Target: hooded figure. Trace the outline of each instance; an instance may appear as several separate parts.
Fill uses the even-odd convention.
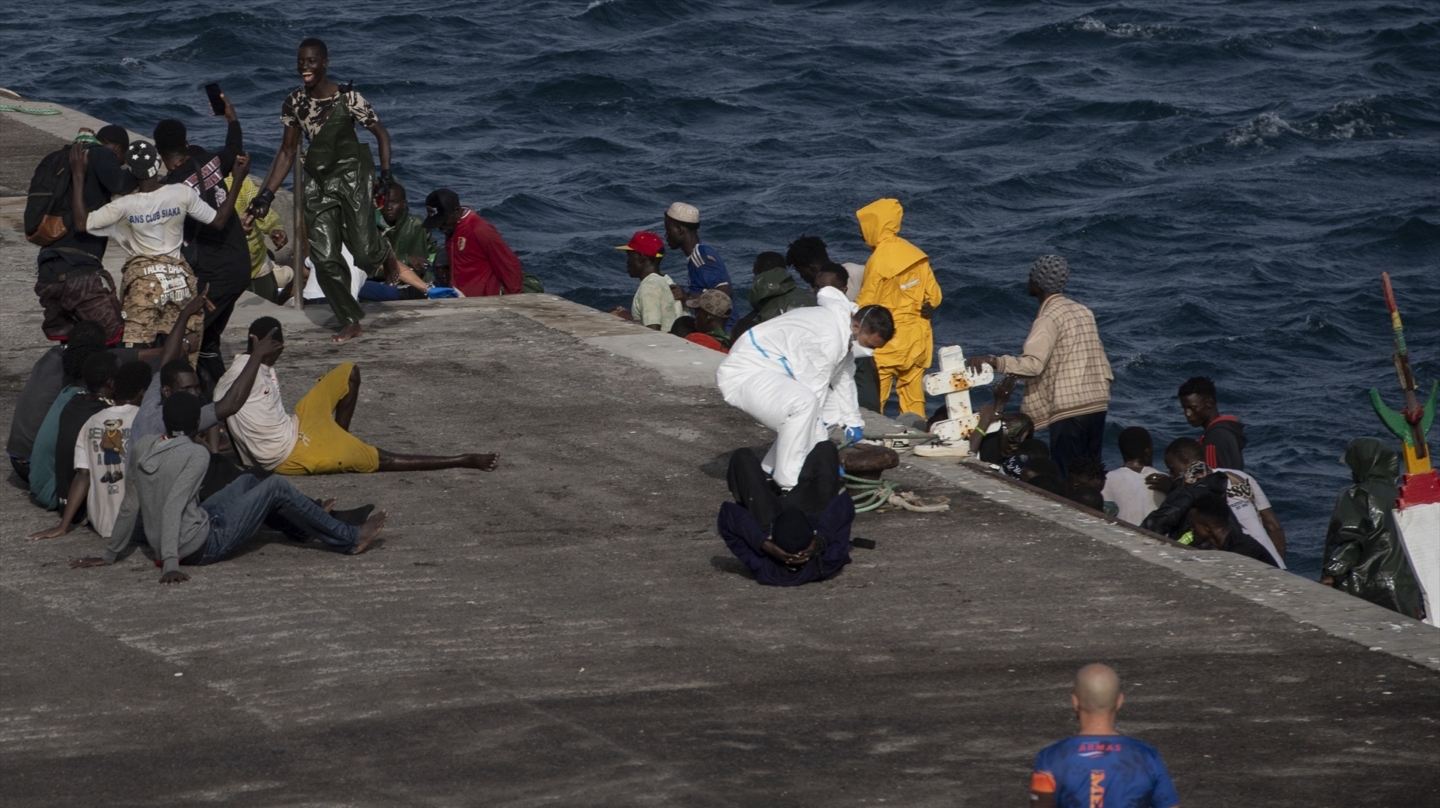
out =
[[[798,288],[787,267],[781,266],[767,269],[756,275],[748,296],[752,310],[758,314],[758,321],[764,322],[795,308],[816,305],[815,292]]]
[[[897,389],[901,411],[914,413],[924,418],[923,374],[932,362],[933,341],[929,312],[941,303],[942,294],[925,253],[898,235],[904,211],[897,199],[879,199],[856,212],[862,235],[873,252],[866,264],[863,283],[856,301],[860,307],[876,303],[889,309],[895,320],[896,336],[874,354],[879,380],[879,398],[882,409],[889,397],[892,381]]]
[[[1399,466],[1397,453],[1383,442],[1373,438],[1356,438],[1347,447],[1343,460],[1351,469],[1355,483],[1340,494],[1333,511],[1326,538],[1322,581],[1371,602],[1411,617],[1419,617],[1421,598],[1417,582],[1400,542],[1394,514]]]

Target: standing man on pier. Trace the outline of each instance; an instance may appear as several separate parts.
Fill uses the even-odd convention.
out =
[[[259,193],[249,209],[251,216],[263,217],[269,210],[276,191],[293,166],[302,133],[308,141],[302,193],[307,234],[318,282],[342,327],[332,341],[339,343],[362,336],[363,311],[351,292],[349,268],[341,253],[342,244],[347,247],[361,270],[372,277],[383,265],[389,278],[399,277],[400,267],[388,243],[381,237],[374,220],[375,200],[386,197],[390,182],[391,146],[388,132],[369,103],[349,85],[343,89],[328,77],[328,49],[323,41],[309,37],[299,45],[296,68],[304,84],[284,99],[280,118],[285,127],[282,144]],[[379,148],[380,170],[377,179],[370,149],[356,138],[355,123],[374,133]]]

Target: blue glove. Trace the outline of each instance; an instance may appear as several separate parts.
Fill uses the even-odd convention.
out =
[[[856,443],[864,438],[864,427],[847,427],[844,432],[846,445],[850,445]]]
[[[432,286],[427,292],[428,298],[434,299],[460,298],[459,292],[454,288],[438,286]]]

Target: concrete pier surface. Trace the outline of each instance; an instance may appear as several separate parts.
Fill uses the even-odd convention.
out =
[[[720,355],[545,294],[370,307],[364,341],[332,346],[325,311],[280,309],[248,296],[234,316],[225,349],[235,353],[252,318],[270,313],[286,323],[287,348],[278,370],[290,406],[335,362],[358,361],[364,380],[353,431],[375,445],[401,452],[499,451],[500,469],[293,479],[303,493],[391,509],[381,543],[365,556],[344,557],[268,534],[232,561],[192,570],[189,584],[158,587],[159,571],[138,552],[111,568],[68,570],[68,559],[98,553],[102,541],[85,528],[60,539],[29,543],[23,536],[53,523],[9,477],[0,497],[0,787],[6,805],[1024,805],[1033,754],[1074,729],[1067,696],[1074,669],[1096,660],[1116,666],[1126,685],[1120,728],[1161,750],[1185,805],[1380,806],[1440,804],[1440,631],[1241,557],[1184,550],[1053,502],[951,460],[909,459],[889,476],[926,497],[949,497],[950,512],[862,514],[854,533],[878,542],[835,579],[791,590],[757,586],[714,532],[727,454],[738,446],[764,446],[770,434],[722,401],[711,380]],[[9,226],[0,230],[0,421],[8,423],[15,396],[45,345],[32,292],[34,250]],[[39,158],[0,141],[0,164]]]

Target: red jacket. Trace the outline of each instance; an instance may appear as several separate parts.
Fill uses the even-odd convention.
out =
[[[452,235],[446,238],[446,248],[450,260],[452,282],[467,298],[520,293],[522,283],[521,262],[494,227],[472,210],[466,208]]]

